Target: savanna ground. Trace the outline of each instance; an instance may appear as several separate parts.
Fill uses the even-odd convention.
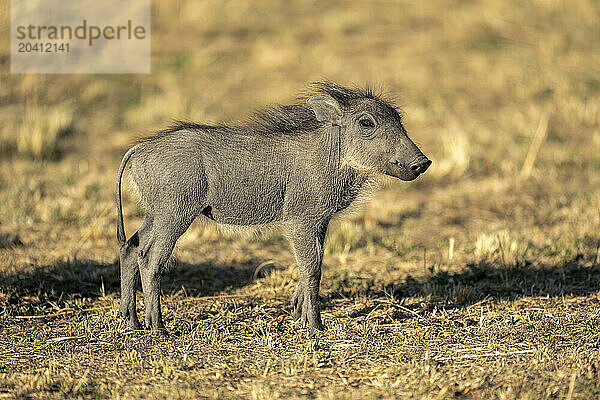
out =
[[[1,1],[0,102],[0,398],[96,397],[101,398],[399,398],[600,398],[600,5],[594,1],[372,1],[356,2],[184,1],[153,1],[152,75],[9,75],[8,1]],[[324,78],[347,84],[382,86],[403,104],[408,131],[434,163],[426,175],[411,183],[386,180],[367,206],[331,227],[324,263],[322,297],[325,332],[310,333],[293,322],[288,304],[298,272],[283,236],[243,237],[221,235],[212,227],[195,224],[177,245],[177,267],[163,279],[163,309],[170,336],[166,341],[146,332],[130,332],[116,314],[120,288],[115,235],[114,177],[122,155],[135,138],[166,126],[172,118],[212,121],[232,121],[269,102],[291,102],[306,83]],[[134,195],[125,193],[126,230],[131,235],[144,216]]]

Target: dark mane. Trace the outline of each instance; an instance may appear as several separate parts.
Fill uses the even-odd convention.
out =
[[[272,136],[280,134],[287,135],[296,135],[315,130],[324,123],[317,121],[313,111],[306,104],[295,104],[291,105],[276,105],[255,113],[246,121],[235,128],[239,129],[250,130],[256,133],[268,136]]]
[[[301,98],[302,101],[314,94],[324,93],[334,98],[343,107],[349,106],[352,101],[367,98],[376,100],[382,103],[385,103],[378,96],[374,95],[371,88],[367,88],[365,91],[358,89],[352,88],[347,88],[332,82],[325,81],[323,82],[315,82],[309,85],[306,95]]]
[[[397,111],[398,107],[380,91],[376,93],[369,86],[364,90],[356,88],[347,88],[332,82],[325,81],[323,82],[315,82],[309,85],[308,91],[305,96],[301,97],[301,101],[313,94],[324,93],[329,95],[338,101],[343,106],[349,106],[352,101],[362,99],[372,99],[384,106]]]
[[[211,129],[215,127],[210,125],[191,122],[190,121],[174,120],[168,127],[164,129],[159,131],[158,134],[168,134],[177,132],[183,130],[200,130]]]
[[[248,132],[265,136],[272,136],[285,135],[294,136],[313,131],[325,123],[318,122],[313,111],[306,103],[306,99],[312,95],[321,93],[329,95],[339,102],[342,107],[349,107],[353,101],[361,99],[373,99],[392,112],[396,112],[397,108],[390,102],[373,93],[372,89],[368,88],[364,90],[356,89],[349,89],[332,82],[316,82],[311,84],[295,104],[287,105],[276,105],[265,108],[252,114],[248,119],[237,124],[223,124],[211,125],[201,124],[185,121],[176,121],[165,129],[160,131],[155,137],[165,134],[172,134],[182,130],[201,131],[219,130],[226,132]],[[151,137],[143,140],[151,140]]]
[[[168,127],[161,130],[150,136],[141,137],[136,140],[137,143],[143,143],[152,142],[168,135],[173,135],[185,130],[192,131],[197,131],[212,130],[217,127],[209,125],[196,123],[188,121],[178,120],[174,120]]]

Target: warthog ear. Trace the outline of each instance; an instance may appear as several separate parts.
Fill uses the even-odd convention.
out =
[[[342,111],[338,102],[332,97],[326,94],[317,94],[309,97],[306,101],[311,108],[314,112],[316,117],[319,122],[323,122],[338,123],[342,115]]]

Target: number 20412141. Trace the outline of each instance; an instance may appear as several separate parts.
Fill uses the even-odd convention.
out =
[[[65,53],[70,51],[69,43],[46,43],[42,42],[30,43],[25,43],[21,42],[17,44],[18,48],[18,52],[23,53],[23,52],[30,53]]]

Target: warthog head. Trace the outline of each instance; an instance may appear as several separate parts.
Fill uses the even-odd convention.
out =
[[[341,128],[341,138],[344,161],[356,169],[381,173],[407,181],[413,180],[426,171],[432,163],[409,138],[402,123],[402,119],[396,108],[390,105],[368,91],[351,90],[331,83],[318,83],[314,93],[307,98],[307,102],[314,112],[318,121],[330,123]]]

